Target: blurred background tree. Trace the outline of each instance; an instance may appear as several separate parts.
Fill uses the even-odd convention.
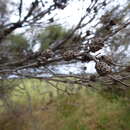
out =
[[[0,58],[1,56],[0,61],[1,65],[3,63],[7,63],[5,62],[11,61],[15,59],[15,60],[19,60],[19,58],[23,58],[26,54],[29,49],[29,44],[26,38],[23,36],[19,34],[12,34],[8,36],[1,44],[0,53]]]
[[[52,43],[59,41],[61,41],[71,34],[72,29],[71,31],[71,29],[65,29],[67,28],[60,26],[62,25],[54,24],[49,26],[48,26],[43,30],[41,30],[37,37],[37,39],[40,44],[40,51],[42,51],[49,48],[50,47]],[[76,46],[77,46],[77,48],[80,43],[82,39],[81,40],[80,34],[76,33],[78,34],[75,33],[73,37],[66,42],[66,43],[62,45],[59,49],[62,53],[67,50],[71,49]]]
[[[47,27],[43,30],[42,30],[38,36],[38,39],[41,44],[40,50],[44,50],[49,48],[49,46],[57,40],[62,40],[65,36],[67,33],[65,29],[59,25],[52,25]]]
[[[8,4],[9,0],[0,0],[0,20],[1,18],[0,23],[0,27],[1,29],[3,25],[4,26],[7,22],[9,19],[8,15],[9,16]]]

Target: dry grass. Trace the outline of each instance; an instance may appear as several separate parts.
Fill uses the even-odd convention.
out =
[[[83,89],[75,95],[67,96],[63,94],[60,94],[60,95],[56,97],[56,92],[55,90],[48,87],[47,88],[47,84],[38,82],[37,83],[33,81],[29,82],[30,81],[26,81],[26,85],[25,86],[27,87],[22,94],[17,91],[17,95],[18,96],[12,95],[11,100],[12,108],[8,109],[3,109],[0,114],[0,130],[56,130],[130,130],[130,107],[129,103],[126,99],[124,100],[121,96],[117,99],[113,98],[110,100],[106,98],[97,92],[87,89]],[[49,91],[55,92],[49,97],[50,96],[45,97],[46,93],[44,96],[39,94],[39,93],[43,92],[43,89],[45,93],[47,91],[51,92]],[[28,98],[26,91],[30,93]],[[34,86],[36,86],[35,90]],[[27,99],[31,99],[30,101]],[[12,92],[15,93],[16,95],[16,92]]]

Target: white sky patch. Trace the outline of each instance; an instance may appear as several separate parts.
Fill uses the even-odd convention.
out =
[[[84,13],[85,15],[86,9],[89,5],[91,2],[91,0],[84,0],[83,2],[76,0],[72,2],[70,1],[66,8],[63,10],[58,9],[54,11],[54,14],[57,14],[56,19],[60,19],[59,21],[62,23],[64,23],[70,27],[71,25],[71,27],[77,24],[79,21],[81,17],[81,15],[82,17]],[[31,3],[35,0],[23,0],[23,7],[25,8],[22,13],[22,16],[25,16],[26,14],[26,9],[30,7]],[[109,7],[113,7],[118,4],[119,5],[121,6],[119,7],[123,7],[123,5],[128,1],[126,0],[114,0],[113,2],[112,0],[112,5],[111,3]],[[15,23],[18,19],[18,16],[15,15],[17,14],[14,14],[11,19],[11,21],[15,21]],[[47,0],[50,2],[47,4],[45,4],[49,6],[51,2],[52,5],[53,3],[52,1],[54,0]],[[20,0],[12,0],[13,2],[18,3],[19,3]],[[16,10],[18,9],[16,8],[15,8]],[[50,17],[49,15],[48,17]],[[17,12],[18,14],[18,11]],[[53,12],[52,13],[53,15]]]
[[[33,48],[33,52],[37,52],[39,50],[40,46],[40,44],[35,44],[35,46]]]
[[[67,74],[72,73],[73,74],[88,73],[96,73],[95,66],[95,62],[91,62],[87,63],[78,63],[66,65],[58,65],[61,67],[57,67],[57,72],[64,73],[62,74]],[[83,70],[84,67],[87,67],[86,70]]]
[[[81,2],[78,1],[70,3],[64,10],[58,10],[56,11],[57,15],[56,17],[57,19],[60,18],[60,22],[63,23],[65,23],[65,25],[69,25],[65,27],[71,27],[75,25],[79,22],[81,18],[84,14],[86,11],[86,7],[84,6],[89,5],[90,1],[90,0],[83,2],[79,1]]]
[[[86,67],[87,67],[86,73],[96,73],[95,66],[95,62],[88,62],[90,63],[86,63]]]

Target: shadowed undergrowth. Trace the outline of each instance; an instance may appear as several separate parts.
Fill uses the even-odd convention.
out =
[[[128,97],[124,97],[118,96],[112,93],[105,93],[107,92],[100,93],[96,91],[89,89],[82,88],[76,93],[69,96],[63,93],[59,93],[59,95],[56,95],[57,91],[44,82],[44,83],[39,81],[33,80],[26,80],[24,83],[20,84],[20,88],[16,88],[12,93],[7,101],[3,107],[1,107],[0,120],[0,130],[45,130],[43,129],[50,130],[106,130],[130,130],[130,106]],[[66,87],[59,83],[59,87],[63,89]],[[1,102],[1,104],[5,101]]]

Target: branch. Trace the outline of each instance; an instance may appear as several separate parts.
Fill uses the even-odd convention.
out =
[[[30,10],[29,8],[27,15],[23,18],[24,19],[20,21],[20,19],[22,11],[22,0],[21,1],[19,7],[19,21],[15,22],[17,23],[12,23],[8,24],[8,26],[4,28],[5,29],[1,31],[0,36],[0,42],[1,44],[2,40],[4,40],[7,36],[18,28],[19,28],[23,27],[24,23],[26,23],[28,18],[32,16],[33,11],[35,10],[39,3],[38,0],[35,0],[35,1],[31,3],[31,5]],[[54,5],[51,6],[47,9],[44,11],[42,11],[35,16],[32,20],[36,19],[38,20],[35,20],[35,23],[37,21],[43,17],[49,12],[51,11],[52,7],[54,7]],[[40,18],[38,19],[36,18]],[[28,25],[29,27],[29,24]]]
[[[24,0],[20,0],[20,3],[18,8],[19,12],[19,21],[20,21],[22,13],[23,1]]]
[[[126,87],[130,87],[130,86],[126,84],[118,79],[117,79],[114,77],[110,75],[107,77],[109,77],[114,80],[118,82]]]

